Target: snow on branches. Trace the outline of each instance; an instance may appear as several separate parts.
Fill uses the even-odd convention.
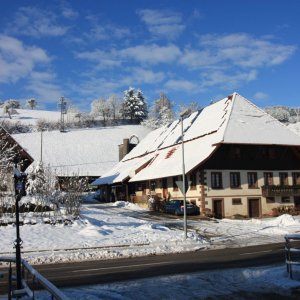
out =
[[[130,118],[130,120],[138,120],[139,122],[143,120],[147,117],[148,113],[146,100],[141,90],[134,91],[136,90],[130,86],[129,89],[125,91],[124,92],[124,101],[122,109],[122,113],[123,117],[128,118]]]

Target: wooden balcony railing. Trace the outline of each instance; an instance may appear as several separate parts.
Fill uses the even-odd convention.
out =
[[[262,191],[262,195],[265,197],[284,196],[300,196],[300,185],[266,185],[261,187]]]

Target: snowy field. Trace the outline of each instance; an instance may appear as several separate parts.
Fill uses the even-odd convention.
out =
[[[118,202],[107,204],[87,204],[83,206],[80,219],[69,225],[58,224],[54,225],[44,224],[39,218],[35,218],[36,225],[21,225],[21,237],[23,241],[23,258],[35,264],[115,258],[192,251],[200,249],[212,249],[228,247],[238,247],[268,243],[283,242],[285,234],[300,232],[300,218],[284,215],[277,218],[241,220],[231,220],[227,219],[211,221],[193,219],[188,221],[188,238],[185,242],[182,228],[182,218],[175,218],[171,219],[163,218],[156,220],[147,218],[147,211],[142,209],[135,205],[123,202]],[[8,226],[0,226],[0,256],[14,254],[13,242],[15,238],[15,228],[12,224]]]

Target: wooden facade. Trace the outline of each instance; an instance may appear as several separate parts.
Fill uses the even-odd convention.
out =
[[[221,144],[211,157],[187,174],[187,179],[192,182],[187,192],[187,199],[199,206],[202,214],[208,212],[218,218],[240,215],[246,217],[259,217],[272,214],[272,209],[281,206],[294,206],[300,208],[300,147],[294,146],[278,146]],[[176,180],[181,180],[181,175],[176,177],[160,178],[153,180],[132,183],[128,182],[124,183],[123,194],[127,189],[130,194],[122,198],[147,205],[147,196],[151,195],[163,200],[170,198],[182,198],[182,194],[176,185]]]

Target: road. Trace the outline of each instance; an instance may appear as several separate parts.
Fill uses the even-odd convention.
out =
[[[156,276],[212,270],[217,270],[229,268],[252,267],[279,263],[284,264],[284,244],[270,244],[268,245],[263,245],[240,248],[230,248],[215,250],[209,250],[186,253],[131,258],[100,261],[89,261],[35,266],[36,269],[49,280],[58,287],[66,287],[87,285],[139,279]]]

